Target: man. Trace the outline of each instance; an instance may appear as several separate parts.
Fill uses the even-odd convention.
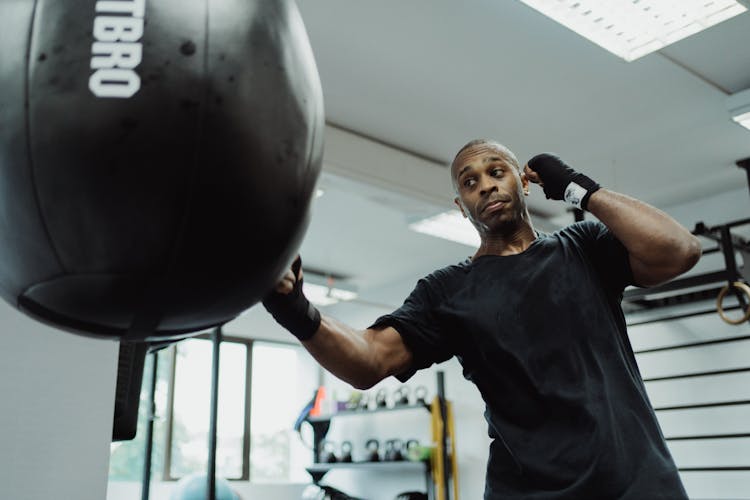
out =
[[[649,401],[629,343],[620,302],[626,285],[652,286],[689,270],[701,256],[700,241],[666,214],[635,199],[604,189],[551,154],[534,156],[522,170],[512,151],[494,141],[474,140],[461,149],[450,166],[458,207],[482,236],[479,250],[466,262],[445,267],[420,280],[401,308],[379,319],[369,328],[360,332],[319,313],[302,295],[299,261],[263,303],[279,322],[302,340],[304,346],[329,371],[358,388],[366,389],[391,374],[405,382],[415,371],[456,356],[463,365],[465,377],[476,384],[486,404],[491,443],[484,499],[671,499],[687,497]],[[530,182],[540,184],[548,198],[564,200],[595,215],[601,222],[583,221],[549,235],[535,231],[525,205]]]

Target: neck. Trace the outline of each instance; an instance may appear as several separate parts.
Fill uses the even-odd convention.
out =
[[[530,220],[524,220],[511,230],[503,232],[481,234],[482,240],[480,247],[477,251],[472,260],[483,255],[497,255],[502,256],[518,254],[526,250],[537,237],[536,232],[531,224]]]

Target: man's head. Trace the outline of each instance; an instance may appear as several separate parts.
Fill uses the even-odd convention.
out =
[[[513,229],[524,219],[529,219],[524,196],[528,194],[528,180],[523,172],[516,157],[511,150],[496,141],[484,139],[475,139],[463,146],[456,155],[451,165],[451,175],[456,195],[455,202],[464,216],[468,218],[482,235],[493,232],[505,232]]]

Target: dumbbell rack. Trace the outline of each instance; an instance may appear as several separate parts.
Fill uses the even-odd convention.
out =
[[[363,410],[347,410],[324,416],[307,418],[313,429],[313,456],[316,457],[321,444],[328,432],[333,419],[344,417],[369,416],[383,412],[426,410],[432,416],[431,423],[433,434],[439,436],[435,454],[430,461],[413,462],[405,460],[401,461],[316,463],[305,468],[317,485],[329,471],[338,469],[376,471],[411,471],[423,473],[425,477],[428,498],[432,500],[448,500],[450,493],[446,478],[454,477],[454,495],[457,499],[457,482],[453,441],[454,437],[443,431],[450,428],[451,418],[446,418],[445,408],[451,405],[445,400],[443,392],[443,372],[438,372],[438,393],[432,405],[424,403],[385,407]],[[433,478],[441,483],[436,485]]]

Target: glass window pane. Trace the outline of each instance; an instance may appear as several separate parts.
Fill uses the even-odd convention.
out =
[[[217,437],[217,474],[226,478],[238,478],[242,477],[243,453],[243,440],[245,428],[246,412],[245,408],[247,349],[245,344],[225,342],[221,344],[220,361]]]
[[[189,339],[178,344],[176,361],[171,470],[170,475],[175,478],[194,473],[205,473],[207,469],[212,357],[212,342],[204,339]],[[240,478],[242,474],[242,448],[245,414],[246,368],[247,347],[243,344],[225,341],[221,343],[219,385],[219,403],[217,425],[217,475],[226,478]]]
[[[150,387],[152,378],[153,354],[146,356],[139,406],[139,412],[136,437],[132,440],[115,442],[111,443],[111,451],[109,467],[109,482],[135,482],[140,484],[142,480],[145,449],[145,440],[147,431]],[[166,430],[166,423],[164,418],[167,408],[168,379],[171,369],[171,357],[169,349],[163,349],[157,352],[158,357],[157,380],[155,399],[157,418],[154,423],[152,459],[152,478],[158,478],[163,467],[164,461],[164,448],[162,444],[165,438]]]
[[[252,482],[309,482],[310,478],[304,468],[312,462],[312,450],[306,447],[293,429],[295,420],[305,405],[312,397],[317,386],[319,369],[309,354],[301,347],[255,341],[252,352],[251,433],[250,477]]]

